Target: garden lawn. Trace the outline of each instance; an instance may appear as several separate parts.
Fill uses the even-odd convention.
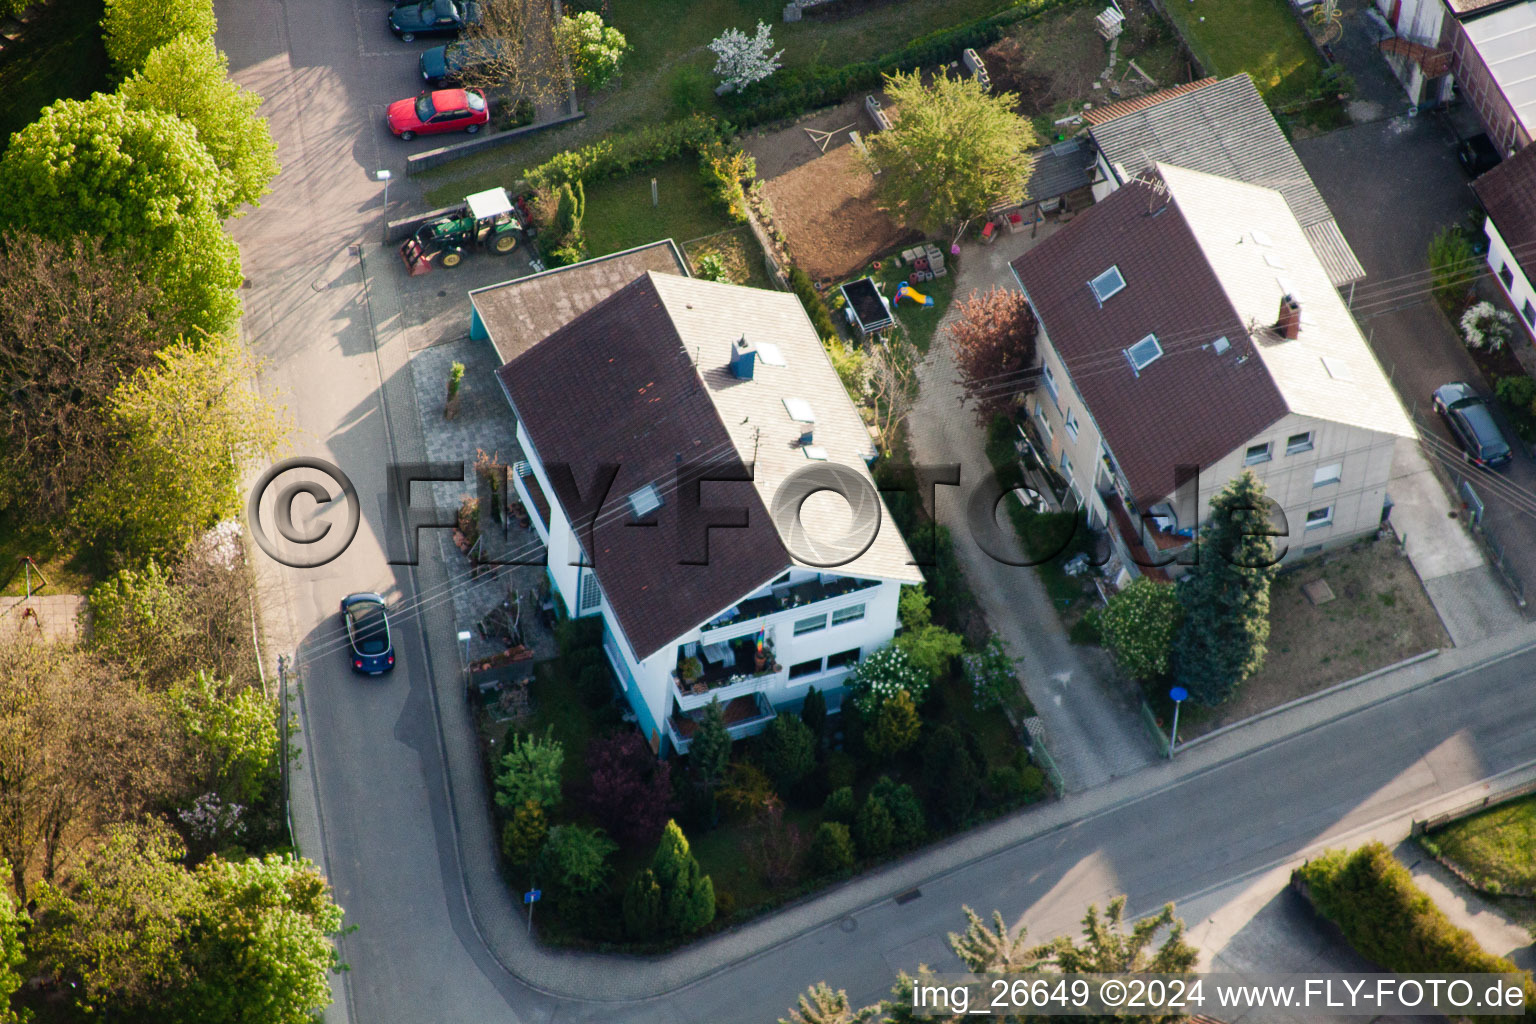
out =
[[[1426,845],[1432,845],[1442,859],[1452,864],[1481,887],[1494,891],[1536,893],[1536,795],[1511,802],[1456,822],[1425,837]]]
[[[908,267],[897,266],[894,258],[886,257],[880,271],[874,273],[881,286],[882,293],[893,300],[893,312],[905,331],[908,339],[923,355],[927,354],[938,332],[938,327],[953,298],[956,276],[953,272],[941,277],[912,286],[917,292],[934,300],[932,307],[918,305],[909,300],[895,301],[897,285],[908,280]]]
[[[1166,5],[1167,12],[1207,70],[1221,78],[1246,71],[1271,106],[1301,99],[1322,68],[1322,62],[1305,33],[1286,7],[1286,0],[1181,0]]]
[[[679,244],[730,229],[734,225],[702,181],[696,159],[676,160],[637,174],[586,185],[586,214],[583,223],[590,257],[598,257],[670,237]],[[656,178],[661,202],[653,208],[651,201],[651,180]]]
[[[32,556],[48,584],[41,588],[43,594],[85,594],[96,580],[100,566],[90,566],[84,557],[71,548],[58,542],[48,527],[28,522],[18,522],[19,516],[13,510],[0,514],[0,596],[25,596],[27,576],[20,561],[21,556]],[[34,590],[39,588],[38,576],[35,572],[32,577]]]
[[[761,248],[746,225],[721,233],[693,240],[684,246],[686,256],[691,266],[696,267],[698,258],[706,254],[715,254],[722,257],[728,278],[732,283],[765,289],[774,287],[768,275]]]
[[[595,734],[593,714],[574,694],[575,682],[566,678],[560,670],[558,660],[538,664],[529,690],[535,709],[525,730],[533,735],[542,736],[551,729],[554,737],[563,744],[562,785],[568,791],[576,791],[587,777],[586,748]],[[493,756],[493,772],[499,771],[500,750],[504,744],[497,742],[497,751]]]
[[[96,91],[109,89],[109,66],[98,27],[104,13],[102,0],[47,0],[21,38],[0,56],[0,149],[9,141],[11,134],[35,120],[44,107],[61,98],[85,99]]]

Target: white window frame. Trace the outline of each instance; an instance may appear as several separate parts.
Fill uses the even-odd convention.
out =
[[[1043,371],[1042,380],[1048,393],[1049,393],[1053,402],[1060,408],[1060,404],[1059,387],[1055,379],[1054,374],[1048,363],[1042,363],[1042,367]]]
[[[1037,417],[1045,439],[1048,443],[1053,440],[1053,429],[1049,421],[1044,405],[1040,404],[1037,408]]]
[[[1063,474],[1070,483],[1074,480],[1072,463],[1068,452],[1064,449],[1061,453],[1059,464],[1061,470]]]
[[[1127,286],[1124,277],[1117,265],[1113,265],[1090,280],[1089,286],[1100,306],[1110,298],[1122,291]],[[1100,286],[1101,282],[1107,287],[1108,291],[1101,291]],[[1114,279],[1106,281],[1112,275]]]
[[[1313,485],[1314,489],[1338,484],[1342,477],[1342,461],[1318,467],[1314,472]],[[1324,474],[1329,474],[1325,479]]]
[[[1288,456],[1304,453],[1314,449],[1314,431],[1308,431],[1304,433],[1288,436],[1286,444],[1286,453]]]
[[[863,620],[867,610],[865,601],[855,604],[836,609],[831,612],[831,626],[835,627],[847,623]]]
[[[1154,333],[1150,333],[1125,349],[1125,354],[1134,372],[1137,376],[1164,354],[1160,342]],[[1136,353],[1138,349],[1142,349],[1150,341],[1153,352],[1149,357],[1141,358]]]
[[[1258,465],[1272,460],[1272,443],[1266,442],[1261,444],[1251,445],[1245,449],[1244,466]]]
[[[1329,526],[1333,524],[1334,506],[1330,505],[1317,509],[1310,510],[1307,514],[1304,530],[1310,530]],[[1323,514],[1323,518],[1313,519],[1319,513]]]
[[[820,631],[827,627],[827,615],[823,613],[819,615],[794,621],[792,633],[797,637]]]
[[[1074,442],[1078,440],[1079,434],[1079,425],[1072,410],[1068,409],[1064,416],[1064,425],[1067,432],[1070,437]]]

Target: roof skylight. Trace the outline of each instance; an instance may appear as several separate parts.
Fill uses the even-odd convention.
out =
[[[648,483],[628,495],[628,501],[636,519],[644,519],[661,507],[663,502],[660,493],[653,484]]]
[[[1126,283],[1117,265],[1111,267],[1090,281],[1089,285],[1100,305],[1109,298],[1125,288]]]
[[[1163,351],[1155,334],[1149,334],[1126,350],[1125,353],[1133,368],[1137,374],[1161,356]]]
[[[815,423],[815,418],[813,412],[808,402],[799,398],[784,398],[783,403],[791,419],[797,422],[806,423]]]

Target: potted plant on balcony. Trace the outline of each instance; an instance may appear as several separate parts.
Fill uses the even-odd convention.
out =
[[[690,656],[683,659],[678,666],[677,673],[681,682],[687,687],[700,678],[703,673],[703,668],[699,658]]]

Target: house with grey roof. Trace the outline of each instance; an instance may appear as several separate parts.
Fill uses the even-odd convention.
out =
[[[1206,79],[1085,112],[1090,137],[1097,151],[1099,184],[1093,188],[1097,200],[1141,175],[1157,163],[1166,163],[1275,190],[1282,195],[1336,288],[1364,279],[1365,273],[1322,197],[1247,74],[1238,74],[1226,79]]]
[[[1525,146],[1536,133],[1536,4],[1528,0],[1374,0],[1387,34],[1378,44],[1412,103],[1421,106],[1450,102],[1458,92],[1476,112],[1493,142],[1505,156]]]
[[[565,307],[541,311],[475,294],[476,329],[509,358],[496,374],[516,420],[525,462],[516,467],[512,482],[547,550],[548,577],[571,615],[601,617],[604,651],[640,727],[657,751],[686,751],[703,708],[718,698],[733,737],[759,732],[779,710],[798,708],[812,685],[827,693],[834,708],[858,663],[895,634],[900,586],[923,578],[875,488],[868,464],[874,454],[869,433],[794,295],[695,279],[668,269],[660,249],[632,259],[662,261],[620,282],[613,266],[588,270],[580,299],[540,284],[522,294]],[[529,324],[555,325],[535,340]]]
[[[1175,576],[1216,491],[1244,470],[1252,470],[1279,506],[1277,548],[1294,559],[1377,531],[1385,516],[1395,442],[1416,436],[1413,427],[1286,196],[1279,190],[1156,162],[1011,264],[1039,322],[1040,385],[1025,400],[1043,452],[1069,483],[1070,499],[1109,537],[1123,575]]]

